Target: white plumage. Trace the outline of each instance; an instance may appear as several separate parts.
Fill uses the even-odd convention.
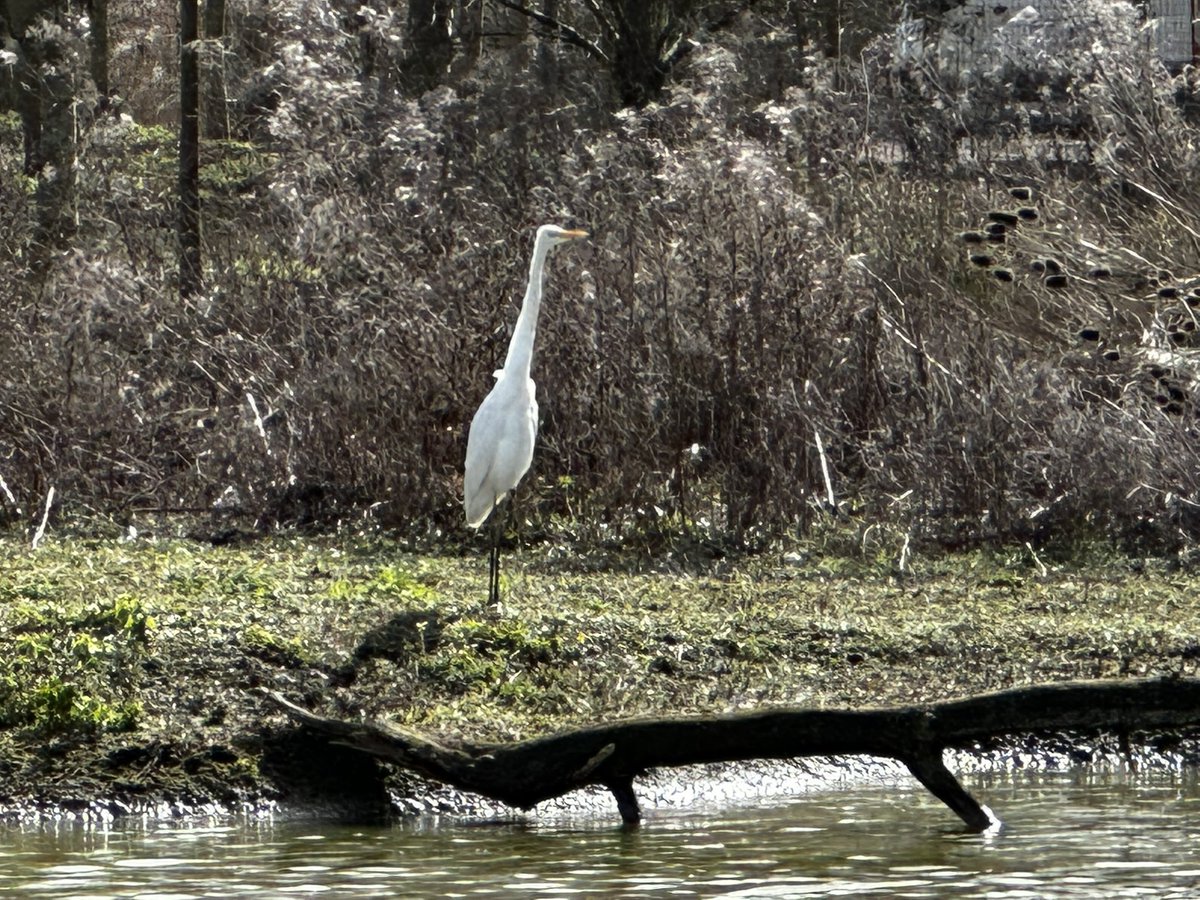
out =
[[[481,526],[498,503],[517,486],[531,464],[538,423],[536,387],[530,375],[537,320],[541,304],[543,268],[550,250],[562,243],[589,236],[586,231],[543,225],[537,231],[527,288],[503,368],[494,373],[496,382],[473,417],[468,436],[464,478],[464,509],[468,526],[476,528]],[[499,533],[493,542],[489,590],[489,604],[499,601]]]
[[[479,407],[471,423],[465,464],[464,505],[468,525],[476,529],[482,525],[496,504],[519,483],[531,464],[538,420],[535,383],[530,377],[496,370],[496,383]]]

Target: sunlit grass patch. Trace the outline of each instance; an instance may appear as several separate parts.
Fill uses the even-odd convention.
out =
[[[782,702],[834,706],[920,701],[1043,680],[1191,670],[1197,664],[1200,615],[1190,597],[1189,579],[1098,554],[1078,569],[1031,557],[1027,549],[910,558],[901,573],[891,553],[828,554],[835,542],[798,544],[756,554],[658,568],[597,551],[581,560],[532,542],[507,555],[503,610],[485,606],[486,558],[413,554],[376,535],[365,539],[278,537],[227,548],[180,540],[49,540],[35,552],[17,541],[0,542],[0,717],[4,728],[49,733],[203,734],[206,728],[253,730],[262,714],[257,688],[271,687],[450,736],[502,737],[630,715],[721,711]]]

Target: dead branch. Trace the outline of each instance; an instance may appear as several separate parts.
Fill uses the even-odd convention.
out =
[[[605,785],[613,794],[624,822],[634,824],[641,818],[632,780],[650,768],[719,762],[865,754],[898,759],[972,830],[982,831],[998,821],[961,786],[942,761],[943,751],[999,736],[1050,730],[1094,732],[1182,728],[1200,724],[1200,678],[1077,681],[1026,687],[924,705],[856,710],[821,710],[787,707],[712,716],[634,719],[578,728],[507,744],[467,744],[451,747],[405,729],[378,722],[352,722],[319,716],[273,693],[267,695],[294,718],[342,743],[459,788],[523,809],[588,785]]]
[[[557,37],[560,41],[583,50],[590,56],[603,62],[609,62],[609,57],[598,43],[589,40],[577,30],[553,17],[530,7],[525,3],[514,0],[497,0],[501,5],[532,19],[549,30],[550,34]]]

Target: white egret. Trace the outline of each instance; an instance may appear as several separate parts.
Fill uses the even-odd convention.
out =
[[[565,242],[587,237],[589,232],[544,224],[537,231],[530,268],[528,285],[503,367],[494,373],[496,383],[480,405],[470,425],[465,462],[464,487],[464,506],[467,523],[471,528],[479,528],[502,499],[517,486],[531,464],[538,423],[536,388],[530,374],[533,348],[542,295],[543,268],[550,250]],[[489,605],[499,604],[499,557],[500,527],[497,523],[493,536],[489,574]]]

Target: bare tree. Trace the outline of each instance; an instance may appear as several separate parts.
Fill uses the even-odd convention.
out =
[[[200,204],[199,189],[199,105],[200,87],[198,49],[198,0],[180,0],[180,101],[181,111],[179,149],[179,285],[182,298],[194,295],[201,290]]]
[[[107,106],[111,93],[109,78],[109,54],[108,0],[88,0],[87,6],[90,22],[91,56],[91,72],[98,96],[98,106],[102,109]]]
[[[26,174],[37,179],[36,193],[35,258],[42,261],[47,250],[61,246],[74,229],[74,219],[70,212],[75,166],[74,76],[66,44],[69,35],[55,22],[66,6],[62,2],[38,3],[27,0],[10,0],[0,5],[0,30],[16,59],[14,70],[15,104],[21,118],[24,141],[24,169]],[[53,23],[45,28],[31,27],[42,18]]]
[[[544,28],[548,36],[580,49],[609,68],[619,98],[624,105],[642,106],[656,98],[661,92],[675,66],[689,54],[701,35],[727,27],[743,12],[755,4],[757,0],[735,0],[731,3],[704,3],[697,0],[583,0],[569,9],[552,2],[537,10],[526,0],[498,0],[502,5],[526,15]]]
[[[229,116],[224,71],[225,65],[226,0],[204,0],[204,18],[205,57],[203,93],[203,131],[205,138],[224,139],[229,137]]]
[[[418,91],[434,86],[446,73],[453,56],[452,27],[454,16],[454,0],[411,0],[408,10],[407,31],[409,50],[404,63],[404,75],[410,89]]]

